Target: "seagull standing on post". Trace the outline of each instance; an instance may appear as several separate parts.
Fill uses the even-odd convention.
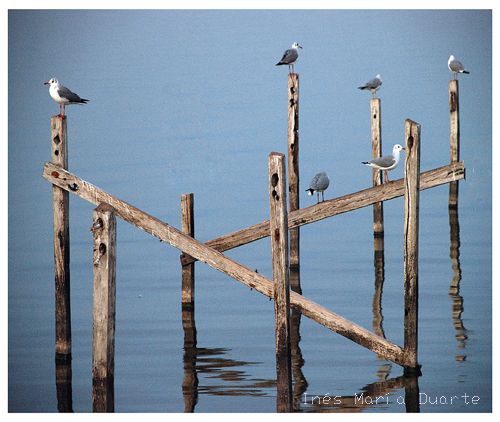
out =
[[[392,170],[397,167],[398,163],[400,159],[400,151],[406,149],[399,144],[395,144],[392,151],[392,155],[388,156],[377,158],[370,161],[363,162],[361,163],[373,168],[384,171],[384,182],[389,182],[388,171]]]
[[[281,59],[276,65],[276,66],[283,65],[288,65],[289,67],[289,73],[293,73],[294,71],[294,64],[298,57],[298,48],[303,48],[296,42],[294,42],[291,48],[292,49],[287,49],[284,53],[282,58]]]
[[[309,189],[307,189],[308,195],[312,196],[317,191],[317,203],[319,203],[319,194],[321,191],[322,197],[322,201],[324,201],[324,191],[328,188],[330,181],[326,173],[327,172],[320,172],[315,175],[311,181]]]
[[[448,60],[448,67],[451,72],[453,72],[454,78],[455,79],[457,79],[457,74],[460,73],[469,74],[470,72],[466,70],[465,69],[463,64],[454,57],[454,55],[450,55],[449,59]]]
[[[49,93],[53,100],[60,104],[60,112],[59,116],[63,117],[65,112],[65,104],[85,104],[90,100],[81,98],[66,87],[62,86],[56,78],[53,78],[43,83],[45,85],[49,85]]]
[[[372,94],[372,97],[375,98],[375,94],[377,90],[381,87],[382,83],[381,76],[380,74],[377,74],[374,79],[372,79],[365,84],[365,85],[358,87],[358,89],[363,90],[369,89]]]

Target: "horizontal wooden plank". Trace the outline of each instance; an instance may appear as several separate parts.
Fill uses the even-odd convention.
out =
[[[404,179],[399,179],[381,185],[325,201],[308,207],[293,211],[288,214],[288,222],[289,228],[294,228],[337,215],[372,205],[378,202],[390,200],[404,195]],[[212,239],[204,244],[222,252],[269,236],[269,219],[255,225]],[[424,190],[454,181],[465,179],[465,170],[463,161],[420,173],[420,190]],[[182,257],[183,265],[194,261],[192,257]]]
[[[63,169],[51,163],[46,163],[43,172],[43,177],[54,185],[62,188],[94,204],[106,203],[114,208],[117,216],[152,235],[220,271],[249,287],[268,297],[273,298],[273,284],[271,280],[225,256],[220,252],[192,238],[166,223],[117,198]],[[319,323],[329,329],[369,349],[388,360],[403,366],[407,366],[406,355],[401,347],[338,315],[324,307],[294,292],[290,292],[290,305],[301,312],[305,316]]]

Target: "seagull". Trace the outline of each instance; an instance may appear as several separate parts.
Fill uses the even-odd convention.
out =
[[[448,60],[448,67],[450,71],[454,73],[454,79],[457,79],[457,74],[460,73],[469,74],[470,72],[464,69],[464,68],[463,64],[454,57],[454,55],[450,55],[449,59]]]
[[[395,144],[392,151],[392,155],[378,158],[365,162],[361,163],[373,168],[384,171],[384,181],[389,183],[388,171],[393,169],[397,167],[400,157],[400,151],[406,149],[399,144]]]
[[[276,65],[276,66],[281,65],[288,65],[289,67],[289,73],[293,73],[294,71],[294,64],[298,57],[298,48],[303,48],[296,42],[294,42],[291,48],[292,49],[287,49],[284,53],[282,58],[281,59]]]
[[[62,86],[56,78],[53,78],[49,80],[44,82],[44,85],[50,85],[49,89],[49,93],[53,100],[60,104],[60,112],[59,116],[63,117],[65,110],[65,104],[85,104],[90,100],[81,98],[66,87]]]
[[[312,196],[317,191],[317,199],[319,204],[319,194],[321,191],[322,197],[322,201],[324,201],[324,191],[328,188],[330,181],[326,173],[327,172],[320,172],[315,175],[311,181],[309,189],[307,189],[308,195]]]
[[[377,90],[381,87],[382,83],[381,76],[380,74],[377,74],[374,79],[369,80],[364,86],[357,87],[359,88],[357,89],[364,90],[368,89],[372,93],[372,97],[375,98],[375,94]]]

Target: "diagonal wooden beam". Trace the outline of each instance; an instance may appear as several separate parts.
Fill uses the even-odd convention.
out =
[[[51,163],[46,163],[43,172],[43,177],[54,185],[66,190],[94,204],[106,203],[113,207],[119,217],[152,235],[220,271],[249,287],[273,299],[273,284],[271,280],[225,256],[220,252],[192,238],[166,223],[117,198],[63,169]],[[405,367],[409,365],[409,361],[404,351],[401,347],[338,315],[324,307],[294,292],[290,292],[290,305],[301,312],[305,316],[333,331],[372,351],[388,360]]]
[[[400,179],[384,184],[323,202],[288,213],[288,228],[293,228],[308,224],[343,213],[372,205],[378,202],[390,200],[404,195],[404,179]],[[255,225],[212,239],[204,244],[222,252],[269,236],[269,219]],[[420,190],[427,189],[451,182],[460,180],[465,178],[465,170],[463,161],[420,173]],[[181,260],[183,265],[193,262],[193,258],[184,256]]]

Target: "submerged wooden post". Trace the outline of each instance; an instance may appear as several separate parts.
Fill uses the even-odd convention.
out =
[[[274,288],[276,344],[277,392],[277,412],[290,412],[292,407],[291,361],[290,344],[290,299],[288,265],[288,224],[286,200],[286,189],[284,155],[279,153],[270,153],[269,158],[269,183],[270,205],[270,228],[271,232],[272,260]]]
[[[300,209],[299,194],[299,75],[295,73],[288,74],[288,178],[289,200],[289,211],[291,212]],[[297,271],[293,279],[294,284],[293,288],[300,291],[300,280],[298,272],[300,264],[300,230],[297,226],[297,228],[290,229],[289,235],[290,247],[290,268]]]
[[[93,351],[92,356],[93,362],[92,366],[93,384],[93,412],[114,412],[114,361],[116,290],[115,276],[116,240],[116,221],[114,209],[106,204],[101,204],[94,210],[92,228],[94,244],[93,249],[93,262],[94,274],[93,297]]]
[[[183,255],[181,255],[182,277],[182,308],[187,309],[185,308],[194,309],[195,287],[195,269],[194,262],[183,264],[182,261]],[[182,194],[181,199],[181,210],[182,232],[193,238],[195,234],[194,227],[194,196],[192,192],[188,194]]]
[[[70,295],[70,249],[69,226],[69,192],[53,184],[52,190],[53,202],[53,233],[55,276],[55,345],[56,361],[71,359],[71,318]],[[68,155],[67,118],[58,116],[51,116],[51,141],[52,163],[66,169],[68,168]]]
[[[406,155],[405,162],[405,184],[404,207],[404,347],[407,364],[404,369],[407,374],[420,372],[417,358],[418,344],[418,243],[419,221],[419,195],[420,173],[420,125],[408,119],[405,122]]]
[[[459,113],[459,91],[458,80],[450,80],[449,85],[449,96],[450,118],[450,164],[459,162],[460,158],[460,136]],[[458,199],[459,185],[458,181],[450,182],[449,189],[449,208],[455,208],[458,206]]]
[[[384,231],[383,208],[383,202],[378,202],[373,205],[373,220],[374,242],[374,261],[376,280],[384,280]],[[382,156],[381,118],[381,100],[377,98],[372,98],[370,103],[371,109],[371,127],[372,149],[372,156],[374,159]],[[382,184],[382,171],[373,168],[372,173],[372,179],[374,187]]]

